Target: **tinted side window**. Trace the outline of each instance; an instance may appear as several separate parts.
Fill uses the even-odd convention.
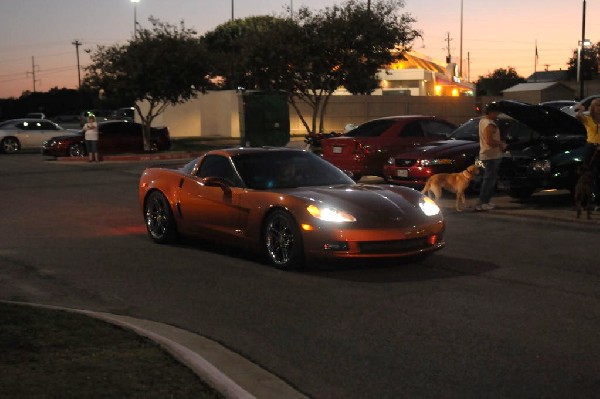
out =
[[[218,155],[207,155],[203,160],[198,170],[197,176],[202,178],[205,177],[222,177],[230,184],[237,186],[241,185],[239,179],[231,163],[228,158]]]
[[[26,122],[23,124],[27,127],[24,127],[28,130],[41,130],[43,129],[42,124],[41,122]]]
[[[50,122],[44,121],[40,123],[42,129],[47,130],[58,130],[56,126],[52,123]]]
[[[444,122],[428,120],[430,121],[422,121],[421,125],[424,132],[425,136],[430,137],[438,137],[441,139],[447,139],[455,127]]]
[[[462,140],[466,140],[479,141],[479,120],[474,120],[472,119],[459,126],[452,134],[452,138]]]
[[[108,123],[109,124],[100,125],[99,130],[102,135],[107,136],[115,136],[117,135],[119,130],[117,125],[116,124]]]
[[[127,123],[108,123],[100,125],[100,131],[104,136],[108,136],[115,137],[113,136],[126,137],[130,137],[138,135],[142,133],[138,125],[135,125]]]
[[[404,128],[403,128],[399,134],[399,136],[408,137],[422,137],[424,136],[424,132],[421,123],[422,122],[416,121],[408,123]]]
[[[507,130],[506,134],[507,140],[513,142],[526,143],[538,140],[540,136],[538,132],[521,123],[514,121]]]
[[[346,134],[346,136],[351,137],[378,137],[391,126],[396,122],[393,120],[374,120],[361,125]]]
[[[142,129],[141,131],[140,125],[136,125],[131,123],[119,123],[119,129],[122,135],[128,137],[137,136],[142,134]]]

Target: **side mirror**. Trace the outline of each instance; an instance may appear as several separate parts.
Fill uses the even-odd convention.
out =
[[[218,177],[206,177],[201,180],[201,183],[205,185],[205,186],[214,187],[220,187],[226,196],[231,197],[232,193],[230,186],[226,181],[224,178]]]

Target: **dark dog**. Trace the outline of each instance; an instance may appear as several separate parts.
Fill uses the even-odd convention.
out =
[[[593,177],[592,171],[585,167],[581,167],[578,169],[579,177],[575,187],[574,199],[575,201],[577,213],[577,218],[580,218],[584,205],[585,205],[587,215],[587,219],[591,219],[592,203]]]

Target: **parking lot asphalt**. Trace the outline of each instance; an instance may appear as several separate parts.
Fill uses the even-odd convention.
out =
[[[156,342],[216,389],[228,397],[243,398],[259,397],[264,398],[304,398],[305,396],[276,376],[218,344],[201,336],[165,324],[118,315],[70,309],[69,310],[103,320],[129,329]],[[501,193],[497,194],[492,201],[498,208],[484,212],[493,217],[529,218],[564,223],[574,223],[586,226],[600,225],[600,211],[594,211],[590,220],[583,215],[578,220],[572,199],[568,192],[555,191],[539,193],[526,200],[517,200]],[[212,141],[205,150],[183,150],[152,154],[128,154],[104,156],[102,162],[126,162],[156,160],[191,159],[200,155],[212,146],[216,148],[235,145],[234,141]],[[445,193],[439,204],[445,214],[456,213],[454,195]],[[477,212],[474,208],[477,199],[473,197],[467,199],[467,208],[461,212]],[[360,181],[366,183],[383,183],[382,178],[367,175]],[[58,158],[57,162],[87,162],[87,158]],[[303,142],[297,138],[291,142],[290,146],[301,147]]]

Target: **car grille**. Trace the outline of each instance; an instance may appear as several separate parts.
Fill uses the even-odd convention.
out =
[[[367,254],[380,254],[404,252],[412,251],[427,248],[431,246],[428,242],[427,237],[420,238],[403,240],[386,241],[368,242],[363,242],[359,243],[359,247],[360,253]]]
[[[398,167],[410,167],[416,164],[417,160],[415,159],[396,159],[395,161],[395,165]]]

